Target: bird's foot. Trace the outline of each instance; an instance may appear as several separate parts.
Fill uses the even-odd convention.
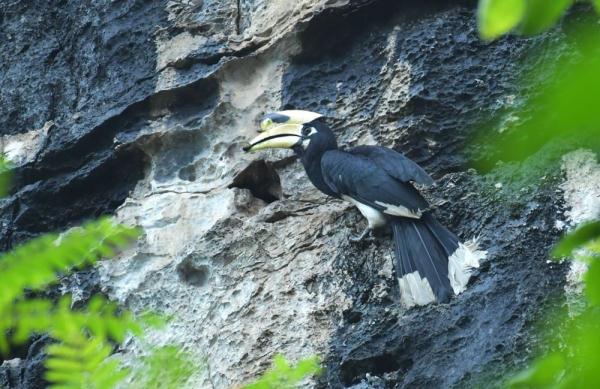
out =
[[[352,234],[349,238],[349,241],[356,243],[366,241],[373,241],[375,240],[372,234],[372,229],[368,227],[366,227],[360,235],[356,235],[352,236]]]

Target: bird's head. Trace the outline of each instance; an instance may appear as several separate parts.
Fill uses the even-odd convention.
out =
[[[251,152],[271,148],[287,148],[302,152],[310,148],[321,147],[335,148],[336,144],[334,135],[330,129],[323,123],[318,120],[322,115],[314,112],[299,110],[287,110],[266,114],[260,122],[260,134],[253,139],[244,147],[244,151]]]

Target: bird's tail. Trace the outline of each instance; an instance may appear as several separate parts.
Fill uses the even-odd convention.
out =
[[[478,249],[476,240],[464,244],[459,242],[457,237],[442,225],[430,214],[426,214],[420,219],[413,219],[398,217],[391,220],[395,244],[395,268],[399,283],[402,303],[406,306],[423,305],[436,301],[445,303],[453,294],[457,295],[465,290],[473,269],[479,267],[479,260],[485,258],[487,252]]]

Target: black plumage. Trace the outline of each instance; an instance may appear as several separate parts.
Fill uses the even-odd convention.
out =
[[[317,188],[329,195],[340,198],[347,196],[360,203],[375,209],[383,213],[392,227],[395,244],[395,268],[398,279],[415,271],[429,282],[437,301],[447,301],[452,294],[452,289],[448,275],[448,258],[458,249],[458,238],[439,223],[429,211],[428,204],[411,182],[428,185],[433,183],[432,178],[417,164],[394,150],[380,146],[360,146],[344,150],[338,149],[333,132],[323,122],[315,121],[305,125],[317,129],[306,149],[300,146],[294,148],[304,165],[309,178]],[[384,204],[406,208],[420,218],[405,217],[386,213],[387,208]]]
[[[282,111],[266,116],[261,123],[262,133],[243,148],[248,152],[268,148],[292,148],[299,157],[311,182],[324,193],[353,203],[367,219],[368,226],[359,237],[351,240],[361,240],[375,228],[386,224],[391,225],[395,244],[395,258],[394,265],[400,288],[402,301],[408,306],[426,304],[433,301],[443,302],[464,290],[471,274],[471,268],[479,266],[479,260],[485,256],[485,251],[478,251],[475,244],[462,245],[456,236],[437,221],[433,215],[427,202],[412,183],[427,185],[434,183],[432,178],[417,164],[394,150],[379,146],[361,146],[345,149],[338,148],[335,136],[329,127],[320,119],[321,115],[306,111]]]
[[[408,181],[402,181],[388,173],[388,169],[384,168],[378,159],[371,159],[364,154],[356,153],[356,148],[347,150],[331,150],[324,153],[321,159],[321,167],[325,182],[338,195],[346,195],[364,204],[383,212],[386,208],[383,204],[387,204],[404,207],[413,212],[424,211],[429,207],[428,203]],[[388,162],[385,166],[394,171],[403,171],[406,163],[398,158],[399,163]],[[378,150],[386,150],[388,154],[394,153],[399,154],[379,146],[360,146],[360,152],[368,148]]]

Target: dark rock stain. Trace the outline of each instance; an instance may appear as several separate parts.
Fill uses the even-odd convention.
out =
[[[519,91],[518,78],[527,68],[522,61],[524,54],[545,45],[545,36],[523,40],[505,38],[488,45],[479,41],[474,20],[474,1],[427,1],[361,0],[336,9],[326,9],[298,29],[302,48],[283,77],[283,108],[309,109],[327,114],[342,143],[351,143],[368,130],[378,143],[394,147],[423,165],[438,181],[428,195],[447,200],[437,211],[440,220],[465,239],[478,235],[489,256],[475,274],[467,290],[448,304],[405,310],[398,306],[398,290],[395,280],[380,276],[382,258],[388,248],[382,239],[362,247],[339,241],[335,277],[348,280],[346,291],[353,304],[332,336],[325,359],[327,370],[317,384],[322,387],[487,387],[508,372],[522,367],[541,342],[532,325],[552,298],[561,295],[565,266],[546,264],[547,250],[558,237],[552,227],[561,202],[552,179],[507,201],[493,187],[493,182],[516,182],[515,175],[491,167],[483,177],[468,169],[471,161],[484,158],[490,150],[470,145],[477,125],[508,109],[497,100]],[[63,229],[87,219],[115,211],[148,170],[149,158],[139,146],[140,129],[151,120],[164,117],[193,124],[216,107],[219,96],[218,83],[207,76],[228,58],[249,56],[265,43],[259,41],[235,51],[216,38],[184,58],[167,65],[179,70],[180,83],[169,90],[156,91],[156,33],[171,37],[185,30],[197,35],[219,31],[223,37],[244,31],[246,19],[243,13],[247,2],[236,1],[237,15],[230,20],[204,10],[202,2],[195,3],[202,17],[185,19],[188,9],[174,9],[186,22],[167,27],[166,2],[128,1],[64,2],[49,13],[46,6],[33,6],[22,0],[0,5],[0,125],[2,134],[16,134],[42,127],[49,119],[56,122],[38,158],[17,170],[13,191],[0,210],[3,250],[43,232]],[[0,385],[16,388],[42,388],[43,339],[34,339],[12,356],[25,357],[20,365],[0,369]],[[267,203],[282,199],[277,167],[259,159],[235,177],[231,187],[244,188]],[[195,148],[202,145],[201,135],[182,133],[176,141],[190,145],[173,161],[166,161],[157,179],[170,176],[174,168],[179,178],[192,182],[198,178],[192,162]],[[206,286],[211,273],[206,266],[183,261],[177,269],[180,279],[194,287]],[[406,72],[406,90],[391,90],[392,99],[384,96],[398,72]],[[98,287],[95,272],[90,272],[83,283],[89,292]],[[280,210],[265,220],[273,224],[294,214]],[[355,225],[355,213],[342,216],[340,226]],[[225,249],[217,260],[231,264],[235,255]],[[383,281],[390,293],[382,297],[373,292]],[[268,345],[270,333],[266,330],[259,339]],[[215,5],[232,14],[226,3]],[[528,174],[516,171],[522,182]]]
[[[471,281],[468,290],[447,304],[405,310],[398,305],[398,288],[393,278],[388,286],[393,295],[382,299],[373,295],[374,286],[382,281],[378,270],[364,261],[381,243],[365,248],[341,247],[339,276],[350,275],[348,294],[355,302],[331,341],[326,372],[319,383],[321,387],[469,387],[498,385],[506,372],[518,369],[540,340],[532,331],[531,323],[562,290],[565,266],[547,266],[547,250],[558,237],[552,225],[561,202],[553,184],[536,187],[530,193],[515,195],[513,208],[505,199],[495,199],[492,180],[510,182],[512,177],[491,171],[489,180],[476,176],[468,163],[486,151],[470,146],[478,125],[499,113],[498,99],[517,92],[520,74],[528,67],[522,62],[525,54],[544,44],[544,37],[525,40],[506,38],[490,44],[482,43],[477,34],[472,3],[466,5],[429,1],[416,7],[408,2],[388,2],[382,1],[353,14],[333,9],[313,22],[301,36],[303,50],[284,76],[284,108],[308,109],[328,114],[342,144],[368,131],[378,143],[392,146],[423,165],[439,182],[430,194],[447,201],[437,210],[441,220],[464,239],[479,236],[481,246],[489,250],[489,255]],[[383,93],[390,85],[390,78],[383,69],[395,74],[404,70],[392,70],[396,64],[405,64],[407,89],[405,100],[383,100]],[[343,118],[336,115],[340,111],[348,113]]]

